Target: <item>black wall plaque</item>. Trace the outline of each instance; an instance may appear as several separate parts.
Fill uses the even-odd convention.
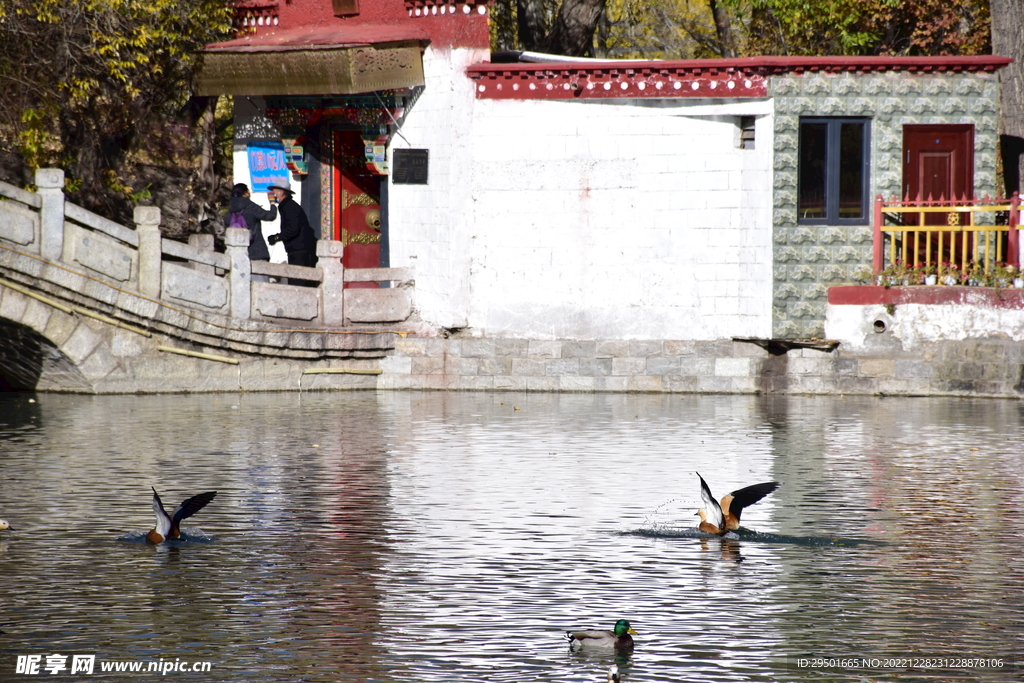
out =
[[[428,149],[393,149],[392,183],[397,184],[428,184]]]

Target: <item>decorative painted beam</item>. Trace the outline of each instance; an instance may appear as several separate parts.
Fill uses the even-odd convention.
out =
[[[600,61],[594,60],[536,63],[482,63],[467,68],[467,76],[474,81],[477,99],[557,99],[701,97],[706,98],[747,98],[767,96],[767,78],[773,75],[788,73],[822,72],[831,73],[898,71],[929,73],[958,72],[993,72],[1012,62],[1009,58],[994,56],[969,57],[757,57],[729,59],[669,61]]]
[[[615,67],[591,68],[574,65],[568,68],[554,68],[546,64],[542,69],[520,70],[502,64],[502,69],[489,70],[485,73],[470,71],[469,75],[475,82],[476,98],[481,99],[603,99],[630,97],[648,97],[659,98],[672,97],[737,98],[765,97],[767,93],[766,80],[762,74],[736,69],[708,69],[701,71],[671,69]]]

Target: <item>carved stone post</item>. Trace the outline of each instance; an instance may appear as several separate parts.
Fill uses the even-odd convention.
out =
[[[230,271],[228,275],[230,291],[230,315],[235,318],[248,319],[251,313],[251,266],[248,254],[250,235],[248,228],[227,228],[225,235],[226,252],[230,262]]]
[[[136,206],[134,210],[133,217],[139,239],[139,265],[138,284],[139,292],[148,297],[156,299],[160,298],[161,291],[162,263],[162,238],[159,227],[160,219],[160,208],[151,206]]]
[[[48,168],[40,168],[35,171],[35,180],[42,203],[41,210],[41,257],[57,262],[62,256],[64,237],[64,205],[65,199],[63,191],[65,173],[62,169]]]
[[[344,307],[343,303],[344,289],[344,266],[342,265],[343,243],[339,241],[319,240],[317,246],[318,266],[323,274],[323,280],[320,287],[324,325],[331,327],[340,327],[344,325]]]

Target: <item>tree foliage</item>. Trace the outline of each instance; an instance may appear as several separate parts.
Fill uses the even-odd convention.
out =
[[[706,0],[607,0],[604,10],[597,19],[590,56],[614,59],[681,59],[719,56],[721,52],[713,16]],[[532,50],[561,52],[528,47],[537,43],[522,39],[524,31],[529,34],[546,36],[564,4],[557,0],[497,0],[490,10],[492,50]]]
[[[522,50],[583,57],[593,56],[594,33],[605,10],[606,0],[510,0],[498,0],[491,12],[491,26],[492,48],[496,50]]]
[[[989,9],[987,0],[962,0],[952,3],[947,0],[753,0],[747,50],[748,54],[821,55],[971,55],[988,53],[990,49],[989,28]]]
[[[607,11],[598,27],[596,43],[598,55],[613,58],[644,59],[686,59],[715,57],[721,54],[712,11],[706,0],[663,0],[657,3],[646,0],[609,0]]]
[[[123,218],[129,208],[128,198],[138,199],[141,190],[132,188],[125,182],[133,154],[143,152],[149,143],[162,135],[168,122],[192,124],[217,103],[208,100],[187,108],[199,51],[206,44],[230,36],[230,7],[222,0],[0,0],[0,92],[0,141],[18,150],[25,168],[24,180],[31,178],[31,171],[44,165],[65,168],[68,189],[77,203]]]
[[[598,21],[592,50],[594,56],[620,58],[675,59],[758,55],[981,55],[989,51],[989,6],[987,0],[860,0],[609,0]],[[529,35],[546,35],[567,0],[497,0],[492,10],[492,44],[495,49],[538,49],[522,39],[525,30]]]

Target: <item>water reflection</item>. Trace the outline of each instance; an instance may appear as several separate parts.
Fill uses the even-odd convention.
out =
[[[405,393],[99,397],[0,395],[0,513],[19,530],[0,537],[0,681],[12,677],[16,655],[88,652],[103,660],[210,660],[214,668],[205,681],[603,681],[615,655],[571,655],[563,637],[566,629],[603,628],[626,617],[640,633],[634,655],[617,661],[625,681],[868,680],[1018,680],[1022,669],[949,669],[912,672],[798,668],[799,657],[995,657],[1019,668],[1024,624],[1020,547],[1024,518],[1021,406],[1013,402],[925,399]],[[723,539],[696,532],[697,470],[722,492],[760,481],[782,481],[782,488],[743,512],[744,533]],[[149,486],[171,501],[216,488],[218,498],[188,523],[213,541],[153,547],[117,539],[153,527]]]

